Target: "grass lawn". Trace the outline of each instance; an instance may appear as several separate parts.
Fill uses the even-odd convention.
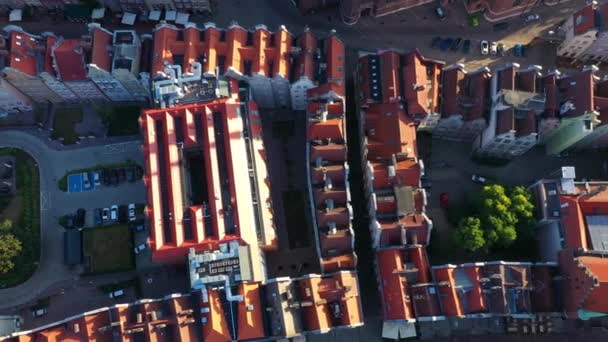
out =
[[[83,249],[85,268],[85,273],[92,274],[97,274],[122,271],[133,269],[135,265],[132,249],[131,237],[131,233],[126,225],[117,225],[115,226],[83,229]]]
[[[107,128],[107,132],[108,136],[116,136],[135,135],[140,133],[140,129],[138,120],[140,115],[141,107],[137,106],[104,106],[97,109],[98,115],[100,115]]]
[[[67,145],[76,143],[78,140],[78,135],[75,130],[76,124],[82,121],[83,117],[83,113],[81,109],[77,108],[67,108],[59,111],[55,113],[52,136],[53,139],[59,139],[63,138],[63,144]]]
[[[22,252],[14,259],[15,267],[10,272],[0,275],[0,288],[12,287],[29,279],[36,269],[40,258],[40,245],[39,172],[34,160],[26,153],[20,150],[8,148],[2,148],[0,154],[11,154],[16,157],[17,193],[4,207],[0,213],[0,220],[9,219],[13,221],[13,227],[11,232],[22,244]]]

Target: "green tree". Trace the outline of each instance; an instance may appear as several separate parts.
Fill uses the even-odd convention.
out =
[[[475,217],[467,217],[462,219],[459,223],[458,229],[456,235],[455,234],[456,242],[459,244],[465,249],[471,252],[477,251],[481,249],[486,245],[486,241],[484,237],[484,233],[481,227],[481,222],[479,218]]]
[[[532,196],[525,188],[521,186],[516,186],[511,192],[510,196],[512,204],[511,208],[513,212],[517,215],[520,221],[526,221],[523,219],[529,219],[533,217],[534,206],[532,203]]]
[[[14,267],[13,258],[20,254],[22,250],[22,246],[20,241],[12,234],[4,234],[0,236],[0,274],[10,272]]]
[[[12,227],[12,221],[7,219],[3,221],[0,221],[0,234],[3,234],[8,233],[11,231]]]
[[[513,243],[517,237],[517,232],[516,228],[518,221],[517,215],[512,209],[513,202],[507,194],[503,186],[495,184],[483,187],[480,196],[481,200],[480,217],[481,223],[484,230],[484,236],[489,248],[494,245],[502,247],[507,247]]]

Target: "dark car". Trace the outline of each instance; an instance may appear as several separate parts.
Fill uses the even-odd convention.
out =
[[[96,208],[94,211],[94,219],[95,225],[101,225],[102,223],[102,209],[100,208]]]
[[[119,181],[118,172],[116,169],[112,169],[110,172],[110,184],[115,186],[119,184]]]
[[[126,170],[123,168],[119,168],[118,171],[118,177],[119,183],[125,182],[127,178],[126,175]]]
[[[110,185],[110,174],[109,170],[105,169],[104,168],[101,172],[101,181],[104,186],[106,186]]]
[[[509,28],[509,24],[508,22],[504,22],[504,23],[495,24],[493,27],[493,30],[496,31],[500,31],[507,30]]]
[[[440,48],[443,52],[444,51],[448,50],[453,43],[454,40],[451,38],[447,38],[441,41]]]
[[[442,21],[446,19],[447,15],[446,16],[446,12],[444,8],[440,6],[439,6],[435,8],[435,13],[438,18],[438,19]]]
[[[521,50],[521,55],[522,57],[526,57],[527,52],[528,48],[528,45],[522,45]]]
[[[468,39],[464,41],[463,46],[463,52],[465,53],[469,53],[470,51],[471,45],[471,41]]]
[[[132,182],[136,181],[136,172],[135,168],[131,167],[130,167],[126,169],[126,177],[128,182]]]
[[[126,223],[129,221],[128,212],[128,207],[125,205],[120,205],[118,209],[118,221],[121,223]]]
[[[497,54],[500,56],[504,56],[505,52],[505,47],[503,43],[499,43],[497,47]]]
[[[433,38],[431,42],[431,48],[438,48],[441,42],[441,37],[437,36]]]
[[[139,221],[130,222],[128,225],[129,229],[136,232],[140,232],[145,230],[145,225],[143,220],[137,220]]]
[[[523,55],[523,48],[522,44],[516,44],[514,47],[514,55],[517,57],[522,57]]]
[[[453,43],[450,48],[453,51],[457,51],[459,50],[462,43],[462,38],[458,37]]]
[[[85,224],[85,220],[86,210],[82,208],[79,208],[76,213],[75,225],[78,227],[83,227]]]
[[[431,181],[427,178],[425,177],[421,177],[421,182],[422,188],[427,189],[431,189],[432,185]]]

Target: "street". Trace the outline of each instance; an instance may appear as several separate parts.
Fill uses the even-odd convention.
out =
[[[38,164],[41,177],[40,181],[41,221],[40,225],[41,235],[41,252],[40,263],[34,275],[24,283],[16,287],[5,289],[0,289],[0,310],[7,310],[12,307],[26,305],[36,298],[44,291],[56,284],[78,279],[77,273],[63,264],[63,228],[58,225],[58,218],[64,214],[73,212],[78,208],[83,207],[92,213],[93,208],[107,206],[114,203],[137,202],[145,202],[145,193],[142,181],[135,183],[112,188],[103,188],[99,190],[74,194],[63,192],[58,188],[57,181],[68,171],[97,165],[121,162],[130,159],[142,165],[143,159],[140,149],[127,149],[114,153],[108,153],[107,145],[100,145],[78,149],[59,151],[50,148],[40,138],[25,132],[14,130],[3,130],[0,135],[0,146],[20,148],[32,155]]]

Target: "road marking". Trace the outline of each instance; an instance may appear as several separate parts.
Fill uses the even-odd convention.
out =
[[[41,211],[45,211],[51,209],[51,205],[50,194],[48,191],[41,191],[40,194],[40,209]]]
[[[104,148],[104,153],[109,154],[123,153],[136,150],[141,149],[141,141],[134,141],[130,142],[120,143],[105,145]]]

